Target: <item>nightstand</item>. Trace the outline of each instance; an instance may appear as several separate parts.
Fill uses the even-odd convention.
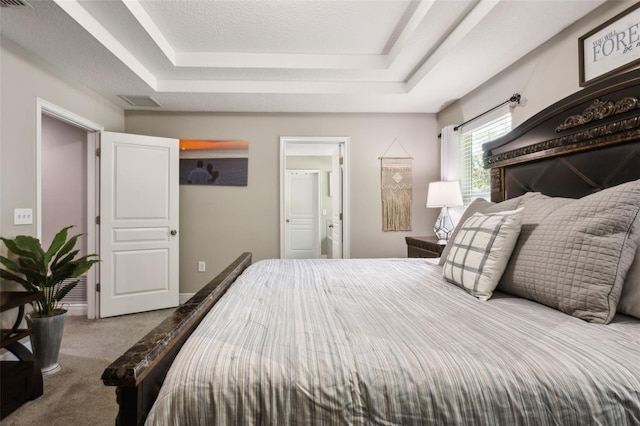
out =
[[[40,368],[32,353],[18,341],[32,334],[29,328],[23,329],[19,328],[23,319],[26,304],[34,301],[42,297],[42,292],[8,291],[1,291],[0,296],[0,312],[5,312],[18,307],[17,317],[11,329],[1,329],[0,347],[5,349],[12,353],[18,360],[14,361],[4,360],[0,362],[0,374],[2,378],[0,389],[2,396],[2,401],[0,405],[0,419],[7,416],[27,401],[35,399],[43,394],[43,381]]]
[[[436,258],[440,256],[445,246],[437,243],[438,238],[434,236],[432,237],[405,237],[407,248],[407,253],[409,258]]]

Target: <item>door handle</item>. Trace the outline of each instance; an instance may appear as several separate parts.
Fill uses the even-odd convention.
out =
[[[177,235],[177,230],[174,229],[170,231],[170,234],[173,236]]]
[[[331,224],[327,226],[330,228],[333,228],[334,226],[335,225]]]

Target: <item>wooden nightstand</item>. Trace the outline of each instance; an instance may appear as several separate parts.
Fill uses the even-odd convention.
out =
[[[30,335],[32,331],[28,328],[24,329],[19,328],[23,319],[25,305],[42,297],[42,292],[8,291],[1,291],[0,296],[0,312],[5,312],[18,307],[17,317],[11,329],[1,329],[0,347],[6,349],[16,357],[18,361],[10,361],[6,360],[0,361],[0,374],[2,378],[0,389],[2,396],[0,407],[0,419],[7,416],[27,401],[35,399],[43,394],[43,381],[40,368],[33,354],[18,341]]]
[[[445,246],[437,243],[438,238],[434,236],[432,237],[405,237],[408,255],[409,258],[436,258],[440,256]]]

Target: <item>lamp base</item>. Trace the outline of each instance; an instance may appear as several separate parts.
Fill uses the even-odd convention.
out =
[[[452,232],[455,228],[453,222],[448,213],[448,207],[443,207],[435,223],[434,228],[434,232],[438,239],[438,244],[445,245],[447,244]]]

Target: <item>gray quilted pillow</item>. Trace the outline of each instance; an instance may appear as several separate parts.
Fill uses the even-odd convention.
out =
[[[508,265],[498,286],[499,290],[536,301],[582,319],[596,323],[608,323],[615,314],[625,277],[634,259],[640,236],[640,180],[606,189],[577,200],[550,197],[525,200],[522,204],[524,208],[521,233]]]
[[[617,312],[635,317],[640,319],[640,246],[636,252],[636,256],[634,261],[627,274],[617,309]]]

